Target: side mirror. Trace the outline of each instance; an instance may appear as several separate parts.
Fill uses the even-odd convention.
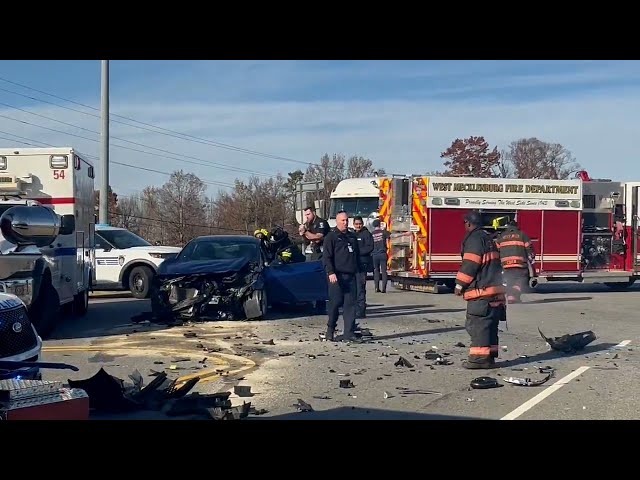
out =
[[[60,235],[69,235],[74,233],[76,229],[75,220],[75,215],[61,215],[61,224],[59,232]]]

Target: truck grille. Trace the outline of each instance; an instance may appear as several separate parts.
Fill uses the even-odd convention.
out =
[[[31,325],[25,308],[22,306],[8,310],[0,311],[0,358],[3,358],[23,353],[28,351],[37,345],[37,338]]]

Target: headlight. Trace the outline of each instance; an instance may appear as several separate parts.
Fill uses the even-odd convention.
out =
[[[176,255],[175,253],[150,253],[149,255],[154,258],[159,259],[166,259],[172,257]]]

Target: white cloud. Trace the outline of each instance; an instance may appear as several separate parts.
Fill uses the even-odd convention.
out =
[[[375,164],[395,173],[419,172],[441,168],[440,154],[457,137],[483,134],[492,146],[506,147],[509,142],[518,138],[535,136],[543,140],[563,143],[593,176],[627,180],[640,178],[640,166],[636,160],[637,113],[640,109],[640,89],[603,89],[554,100],[530,101],[483,100],[445,101],[434,98],[417,100],[270,102],[215,102],[204,98],[200,103],[171,101],[171,97],[151,103],[131,101],[126,103],[112,102],[112,112],[165,128],[249,149],[300,160],[317,162],[323,153],[339,153],[369,156]],[[112,123],[111,135],[179,154],[271,174],[305,167],[294,163],[248,155],[156,134]],[[99,143],[51,132],[35,126],[8,120],[5,116],[99,140],[97,135],[7,108],[0,109],[0,132],[9,132],[46,143],[75,146],[91,155],[99,156]],[[211,167],[192,165],[112,147],[111,160],[167,171],[181,168],[196,173],[203,179],[229,183],[242,174]],[[114,187],[130,193],[149,184],[161,184],[167,177],[112,165],[111,176]],[[612,79],[632,70],[627,64],[608,72],[587,71],[591,64],[587,63],[584,72],[570,78],[565,71],[552,78],[539,74],[522,81],[547,84]],[[33,112],[99,132],[101,120],[52,106],[28,107]],[[287,75],[269,65],[271,89]],[[255,78],[242,78],[239,73],[234,77],[246,90]],[[236,69],[243,72],[261,68],[259,63]],[[20,145],[0,138],[0,147]],[[15,98],[2,97],[3,102],[19,106]],[[517,81],[512,76],[504,79],[506,85]],[[324,74],[338,76],[337,71],[328,69]],[[289,62],[284,70],[290,73],[293,68]],[[450,73],[461,67],[452,66]],[[138,150],[145,147],[128,145]],[[179,84],[175,88],[189,88]]]

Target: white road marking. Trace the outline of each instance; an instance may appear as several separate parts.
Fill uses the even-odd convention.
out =
[[[630,344],[631,342],[631,340],[624,340],[614,347],[615,348],[621,348],[626,346]]]
[[[518,407],[508,414],[501,418],[501,420],[514,420],[529,410],[537,404],[555,392],[590,368],[587,366],[582,366],[551,385],[537,395]]]

